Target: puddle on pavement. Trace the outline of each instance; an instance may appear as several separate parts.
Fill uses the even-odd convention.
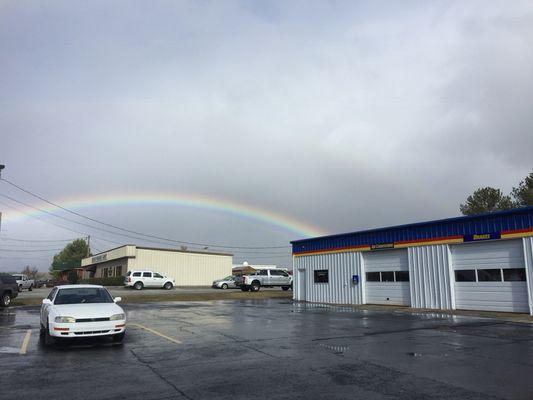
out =
[[[3,354],[15,354],[19,353],[19,348],[9,347],[4,346],[0,347],[0,353]]]

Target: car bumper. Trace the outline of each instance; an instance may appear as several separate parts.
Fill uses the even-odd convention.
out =
[[[119,320],[115,321],[95,322],[73,323],[49,323],[49,332],[51,336],[65,338],[75,338],[88,337],[103,336],[119,334],[125,331],[126,327],[126,320]]]

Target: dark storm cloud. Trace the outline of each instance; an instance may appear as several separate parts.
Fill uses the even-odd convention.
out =
[[[476,187],[488,184],[508,190],[531,170],[533,83],[533,8],[529,2],[255,2],[79,2],[67,1],[50,4],[19,1],[0,4],[0,161],[8,165],[5,176],[53,199],[110,192],[191,192],[234,200],[299,218],[331,233],[457,215],[459,203]],[[242,220],[181,210],[126,209],[118,212],[93,208],[87,212],[133,228],[201,241],[249,245],[286,243],[297,234],[279,231]],[[37,221],[3,226],[4,235],[63,237],[69,233]],[[289,264],[290,258],[269,260]],[[229,238],[227,224],[233,229]]]

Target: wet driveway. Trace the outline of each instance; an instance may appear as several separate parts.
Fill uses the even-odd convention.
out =
[[[287,300],[261,300],[134,304],[125,305],[129,321],[128,333],[123,345],[115,345],[107,340],[81,340],[72,344],[62,343],[49,349],[41,345],[38,336],[38,308],[13,308],[0,311],[0,359],[2,363],[0,382],[2,398],[23,399],[239,399],[257,398],[312,399],[533,399],[533,325],[507,322],[501,320],[438,314],[414,314],[401,312],[358,310],[350,308],[293,303]]]

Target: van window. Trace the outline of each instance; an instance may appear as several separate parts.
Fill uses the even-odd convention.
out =
[[[140,277],[141,275],[141,273],[139,272],[134,272],[133,275],[135,277]]]
[[[150,278],[152,277],[152,273],[150,272],[143,272],[143,275],[141,276]]]

